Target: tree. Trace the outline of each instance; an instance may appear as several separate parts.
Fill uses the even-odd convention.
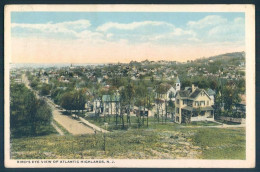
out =
[[[61,105],[60,103],[61,107],[63,107],[66,111],[70,110],[70,113],[73,108],[73,94],[71,92],[67,92],[63,94],[61,98]]]
[[[38,82],[36,80],[32,80],[34,81],[31,81],[30,86],[34,89],[36,89],[37,85],[38,87]]]
[[[131,123],[130,118],[130,111],[132,106],[133,108],[134,103],[135,91],[135,87],[133,83],[132,83],[130,79],[129,78],[127,86],[122,90],[121,95],[122,103],[123,107],[124,105],[126,106],[127,116],[127,122],[130,126]]]
[[[12,136],[16,137],[32,135],[38,135],[43,134],[43,130],[39,130],[39,128],[48,127],[50,126],[51,116],[52,118],[52,112],[50,108],[46,102],[42,99],[37,99],[33,92],[27,88],[22,84],[11,84],[11,92],[10,99],[11,97],[10,108],[10,122],[11,132]]]
[[[81,109],[83,113],[84,108],[85,110],[86,98],[86,92],[85,94],[84,90],[80,90],[76,91],[72,91],[64,93],[62,97],[61,98],[61,105],[64,109],[69,110],[70,110],[70,114],[72,110],[77,110],[79,112]]]
[[[157,98],[157,99],[161,99],[161,101],[159,100],[156,101],[161,103],[158,104],[157,102],[157,105],[161,105],[164,104],[165,108],[164,107],[165,111],[165,113],[163,114],[163,109],[161,106],[162,114],[161,112],[162,116],[161,114],[162,118],[162,123],[163,121],[163,115],[166,115],[165,116],[164,118],[166,123],[167,118],[168,108],[167,93],[171,86],[172,85],[170,85],[166,83],[161,83],[161,84],[157,86],[156,91],[158,97]],[[159,111],[158,114],[159,116]],[[162,101],[164,102],[161,102]]]
[[[40,93],[42,96],[45,96],[50,94],[51,86],[48,84],[45,83],[41,86]]]
[[[230,82],[224,87],[222,96],[223,96],[224,105],[225,111],[226,109],[228,113],[231,113],[233,109],[233,107],[241,101],[241,98],[240,98],[238,89],[235,83],[231,82]]]

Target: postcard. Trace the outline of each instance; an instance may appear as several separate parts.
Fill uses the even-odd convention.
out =
[[[5,166],[9,168],[50,168],[54,167],[115,168],[255,168],[255,16],[255,9],[254,5],[122,5],[34,5],[5,5],[5,41],[4,45],[5,55],[5,139]]]

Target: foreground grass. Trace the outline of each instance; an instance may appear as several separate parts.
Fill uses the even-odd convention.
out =
[[[129,129],[125,131],[120,131],[120,130],[108,133],[104,136],[101,132],[95,135],[90,135],[74,136],[70,135],[60,136],[54,135],[26,138],[11,139],[11,158],[14,159],[66,159],[71,159],[75,158],[79,159],[83,158],[88,159],[94,158],[135,159],[245,159],[245,129],[241,128],[232,129],[214,128],[181,128],[180,125],[172,124],[157,124],[153,123],[147,128],[133,129]]]
[[[196,134],[193,137],[193,142],[198,146],[202,148],[202,158],[205,159],[230,159],[232,156],[232,159],[245,159],[246,155],[245,129],[244,128],[236,129],[225,129],[221,128],[215,129],[217,128],[209,128],[206,130],[198,130]]]

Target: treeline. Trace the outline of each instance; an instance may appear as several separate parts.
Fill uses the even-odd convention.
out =
[[[10,123],[11,137],[35,136],[48,134],[53,131],[51,125],[52,115],[52,111],[48,105],[43,99],[37,99],[33,92],[27,88],[26,88],[24,84],[11,83],[10,90]]]

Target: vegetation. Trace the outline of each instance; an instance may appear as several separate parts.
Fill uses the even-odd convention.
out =
[[[72,111],[70,110],[79,110],[77,111],[84,110],[85,108],[86,100],[86,96],[83,90],[78,90],[80,91],[73,91],[64,93],[62,97],[61,98],[61,105],[64,109]]]
[[[65,135],[70,135],[70,134],[64,127],[54,120],[53,119],[53,123],[58,126],[58,127],[64,134]]]
[[[183,158],[196,159],[245,159],[245,129],[194,128],[182,128],[178,125],[166,125],[159,124],[155,125],[151,125],[148,129],[135,129],[124,131],[119,131],[106,134],[105,152],[104,149],[104,136],[101,132],[94,135],[70,136],[59,136],[53,135],[41,137],[36,137],[29,139],[12,139],[12,152],[11,157],[14,159],[72,159],[90,159],[94,158],[97,159],[101,158],[126,159],[179,159]]]
[[[51,125],[52,116],[52,112],[50,108],[47,104],[43,99],[37,99],[32,91],[26,88],[24,84],[19,84],[11,83],[11,92],[10,99],[11,97],[10,108],[10,119],[11,137],[21,137],[39,135],[45,135],[51,133],[55,131]]]
[[[245,93],[245,71],[236,68],[245,61],[243,53],[233,53],[207,59],[203,58],[185,63],[167,62],[151,62],[147,60],[142,62],[133,61],[128,64],[117,64],[91,67],[61,68],[49,68],[45,70],[39,69],[33,69],[33,75],[28,71],[26,72],[31,88],[42,96],[50,96],[56,104],[65,109],[67,114],[73,111],[76,115],[84,117],[90,122],[111,132],[105,134],[99,133],[91,135],[71,136],[68,131],[55,121],[52,121],[64,132],[65,136],[56,136],[57,133],[51,125],[52,117],[51,109],[43,99],[36,98],[33,91],[29,90],[25,85],[12,83],[11,88],[10,118],[11,122],[11,159],[45,159],[58,158],[62,159],[73,158],[97,158],[168,159],[178,159],[183,158],[198,159],[245,159],[245,128],[212,128],[206,126],[215,126],[220,124],[212,122],[192,122],[185,125],[174,124],[172,121],[175,108],[172,99],[174,95],[167,96],[167,92],[175,83],[176,76],[180,77],[182,89],[194,84],[200,88],[206,89],[210,88],[216,92],[215,101],[215,118],[221,116],[244,117],[236,108],[241,101],[240,95]],[[82,115],[86,105],[94,106],[95,100],[102,100],[102,95],[107,95],[111,100],[118,95],[116,114],[107,114],[101,116],[101,110],[93,112],[93,117]],[[145,111],[156,109],[155,117],[146,116]],[[41,82],[41,77],[48,80]],[[129,115],[135,111],[135,116]],[[19,78],[20,74],[15,77]]]

